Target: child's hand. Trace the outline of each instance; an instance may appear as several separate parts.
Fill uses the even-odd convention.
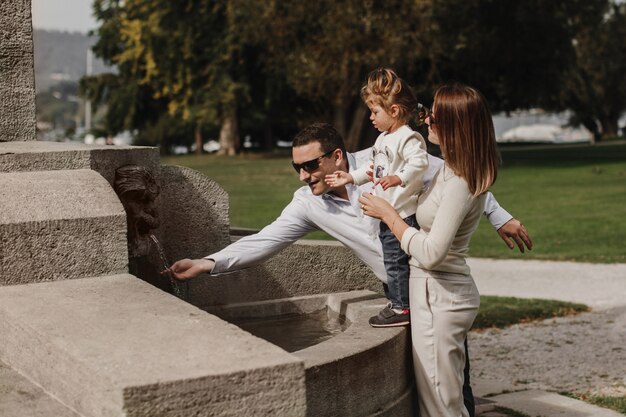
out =
[[[383,189],[383,190],[387,190],[388,188],[397,186],[402,184],[401,180],[398,176],[394,175],[392,176],[385,176],[379,179],[375,184],[375,186],[380,184]]]
[[[335,171],[334,173],[325,176],[325,182],[332,187],[339,187],[353,182],[353,178],[352,175],[343,171]]]
[[[373,182],[374,180],[373,169],[373,165],[374,164],[370,165],[370,171],[369,169],[366,173],[368,177],[370,182]]]

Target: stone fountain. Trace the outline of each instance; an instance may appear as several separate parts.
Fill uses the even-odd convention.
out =
[[[35,142],[34,91],[30,0],[0,3],[0,254],[0,415],[5,416],[339,416],[412,416],[412,378],[406,329],[371,330],[366,321],[386,301],[368,289],[380,289],[376,278],[349,251],[335,242],[298,242],[261,266],[220,277],[204,276],[190,282],[182,291],[158,277],[159,262],[207,255],[230,243],[227,194],[216,182],[188,168],[160,165],[158,148]],[[346,322],[341,331],[320,343],[289,352],[232,324],[244,317],[274,317],[287,314],[303,314],[327,311]],[[129,169],[140,176],[141,187],[125,184],[120,175]],[[144,206],[133,204],[138,195]]]

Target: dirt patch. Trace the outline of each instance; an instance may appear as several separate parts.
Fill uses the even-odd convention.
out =
[[[598,393],[622,395],[626,390],[626,307],[617,308],[546,320],[539,322],[515,325],[505,329],[492,329],[470,332],[469,339],[472,377],[476,379],[499,381],[506,385],[512,384],[516,389],[540,389],[552,391],[566,391],[580,394],[585,393]]]

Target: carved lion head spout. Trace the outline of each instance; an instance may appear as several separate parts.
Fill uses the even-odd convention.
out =
[[[129,251],[131,257],[146,255],[150,244],[148,240],[152,230],[158,228],[160,224],[157,211],[156,200],[161,190],[153,176],[144,166],[126,165],[116,169],[114,184],[114,189],[124,206],[127,216]]]

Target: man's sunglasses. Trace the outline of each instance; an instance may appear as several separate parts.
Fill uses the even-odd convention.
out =
[[[420,103],[418,103],[417,108],[417,125],[419,126],[426,125],[426,119],[429,118],[430,120],[429,126],[435,124],[435,120],[431,110],[427,107],[423,105]]]
[[[332,154],[335,150],[332,150],[314,159],[298,164],[292,161],[292,165],[298,174],[302,168],[305,172],[310,173],[318,168],[320,164],[320,159],[328,156]]]

